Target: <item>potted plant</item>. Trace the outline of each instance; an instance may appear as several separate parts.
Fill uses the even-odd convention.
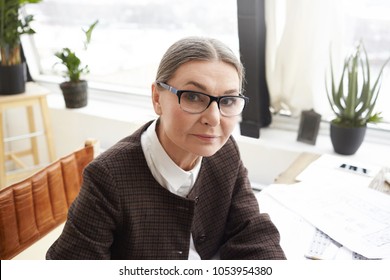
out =
[[[88,65],[83,66],[80,59],[75,52],[68,48],[63,48],[62,50],[55,53],[55,56],[60,59],[60,63],[65,66],[66,70],[64,73],[66,80],[59,85],[61,89],[64,97],[66,108],[77,108],[86,107],[88,100],[88,84],[86,80],[81,79],[81,75],[88,74],[89,70]],[[85,36],[84,49],[86,50],[91,40],[92,32],[99,20],[97,20],[92,24],[91,24],[87,30],[83,30]]]
[[[30,27],[30,23],[34,20],[32,15],[27,15],[23,17],[20,14],[20,10],[25,4],[42,2],[39,0],[0,0],[0,70],[0,94],[5,95],[21,93],[25,91],[26,75],[26,67],[21,58],[21,47],[20,36],[24,34],[32,34],[36,32]]]
[[[328,99],[333,110],[336,116],[331,122],[330,132],[332,144],[336,153],[347,155],[353,155],[359,148],[364,139],[367,123],[377,123],[381,121],[380,113],[374,112],[375,105],[379,94],[383,70],[389,60],[389,58],[382,66],[376,79],[372,82],[370,71],[370,65],[367,53],[362,42],[360,42],[353,53],[345,59],[343,68],[339,82],[336,81],[333,70],[332,59],[330,60],[331,66],[331,86],[330,90],[326,87]]]

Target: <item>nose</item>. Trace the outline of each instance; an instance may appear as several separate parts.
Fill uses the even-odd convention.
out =
[[[212,102],[208,108],[202,113],[202,120],[201,118],[202,123],[213,127],[217,126],[220,122],[221,115],[220,112],[217,102]]]

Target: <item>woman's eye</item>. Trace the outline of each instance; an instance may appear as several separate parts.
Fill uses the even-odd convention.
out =
[[[233,106],[236,102],[235,98],[224,98],[220,100],[220,105],[223,106]]]
[[[197,102],[202,101],[200,95],[196,93],[189,92],[185,92],[182,97],[183,97],[187,100],[185,101],[193,102]]]

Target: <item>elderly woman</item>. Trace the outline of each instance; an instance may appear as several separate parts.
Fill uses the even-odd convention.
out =
[[[178,41],[169,48],[163,57],[158,69],[156,80],[152,85],[152,103],[158,118],[146,124],[134,133],[119,142],[95,159],[84,171],[83,184],[79,195],[71,206],[63,232],[47,252],[47,259],[209,259],[213,258],[230,259],[285,259],[284,254],[279,244],[280,236],[267,214],[261,214],[247,176],[247,171],[240,158],[238,148],[231,134],[237,123],[248,99],[241,94],[244,77],[243,66],[228,47],[215,39],[191,37]]]

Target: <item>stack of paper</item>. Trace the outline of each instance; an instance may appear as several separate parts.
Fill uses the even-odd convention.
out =
[[[302,182],[291,185],[272,185],[264,190],[270,196],[301,216],[311,224],[325,233],[333,239],[354,252],[356,252],[368,258],[390,258],[390,196],[384,194],[366,187],[366,188],[350,186],[335,186],[320,184],[314,185],[306,182]]]
[[[302,182],[290,185],[272,185],[262,190],[286,207],[298,214],[311,224],[348,249],[367,258],[390,258],[390,196],[369,187],[373,180],[381,171],[381,167],[347,161],[343,158],[328,156],[322,156],[296,178]]]
[[[368,187],[376,176],[380,173],[383,167],[367,163],[359,162],[343,157],[339,157],[325,154],[320,157],[308,166],[302,173],[297,176],[296,180],[303,182],[318,182],[327,183],[333,185],[344,185],[346,184],[356,186],[363,186]]]

